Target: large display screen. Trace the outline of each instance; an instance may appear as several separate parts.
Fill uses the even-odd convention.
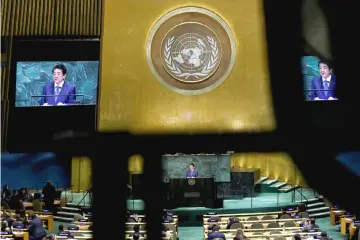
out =
[[[15,107],[51,106],[86,105],[96,105],[97,99],[97,91],[99,72],[99,61],[68,61],[64,62],[52,61],[25,61],[16,63],[16,94]]]
[[[304,56],[302,59],[302,68],[304,79],[304,97],[306,101],[318,101],[339,100],[336,93],[337,80],[334,71],[333,67],[330,61],[320,59],[314,56]]]

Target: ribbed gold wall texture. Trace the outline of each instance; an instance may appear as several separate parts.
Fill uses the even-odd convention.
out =
[[[300,171],[294,163],[289,155],[285,153],[236,153],[231,155],[230,162],[232,168],[259,168],[262,176],[266,176],[272,179],[276,179],[280,181],[286,182],[290,184],[299,185],[304,187],[308,185],[305,179]]]
[[[102,0],[1,0],[1,13],[2,17],[1,30],[1,36],[23,36],[58,35],[100,35],[101,30]]]
[[[11,51],[9,46],[7,46],[4,52],[8,52],[7,53],[1,54],[1,150],[2,152],[6,151],[6,143],[7,135],[8,119],[9,107],[10,103],[9,98],[9,83],[10,75],[9,77],[10,67],[9,63],[10,61]],[[11,47],[11,40],[9,44]],[[1,39],[4,40],[6,39]]]
[[[3,64],[2,62],[1,67],[1,99],[2,101],[6,99],[7,87],[6,81],[8,73],[7,68],[7,64]]]
[[[91,180],[92,174],[92,167],[91,160],[87,157],[80,156],[78,157],[73,157],[72,160],[72,173],[71,178],[72,190],[74,191],[87,190],[91,188],[92,186],[92,178]]]

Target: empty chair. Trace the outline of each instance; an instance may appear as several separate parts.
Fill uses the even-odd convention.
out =
[[[251,229],[263,229],[264,228],[263,224],[259,223],[255,223],[251,225]]]
[[[305,212],[300,212],[298,215],[302,218],[309,218],[309,213]]]
[[[281,216],[280,219],[291,219],[291,216],[289,214],[285,214]]]
[[[287,239],[283,236],[277,236],[273,239],[276,240],[285,240]]]
[[[259,220],[258,217],[253,216],[251,217],[250,217],[246,220],[249,221],[255,221]]]
[[[272,222],[268,224],[267,227],[268,228],[280,228],[280,224],[277,222]]]
[[[270,215],[266,215],[262,217],[262,220],[271,220],[276,219],[272,216]]]
[[[272,235],[277,234],[281,234],[281,232],[279,231],[272,231],[268,234]]]
[[[240,229],[238,228],[244,229],[244,227],[242,223],[233,223],[230,227],[230,229]]]
[[[288,221],[284,223],[284,227],[296,227],[296,223],[293,221]]]

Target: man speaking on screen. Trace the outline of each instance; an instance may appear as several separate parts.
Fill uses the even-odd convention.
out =
[[[315,77],[312,81],[312,89],[313,91],[311,95],[311,99],[314,100],[338,100],[336,97],[335,93],[336,87],[336,78],[334,74],[332,74],[332,68],[330,62],[324,60],[320,60],[318,63],[319,73],[320,71],[320,75],[319,77]]]
[[[67,70],[64,64],[56,64],[52,69],[53,81],[48,83],[43,87],[42,96],[39,102],[41,106],[56,106],[63,105],[74,104],[76,100],[76,89],[74,84],[69,83],[65,81]]]
[[[195,169],[195,167],[194,163],[190,163],[189,166],[189,170],[187,170],[186,175],[187,178],[194,178],[198,177],[198,170]]]

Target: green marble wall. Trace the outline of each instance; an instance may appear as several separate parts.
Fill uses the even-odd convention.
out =
[[[199,172],[199,177],[215,177],[217,182],[230,182],[230,155],[166,155],[162,157],[164,174],[163,175],[163,180],[167,182],[167,179],[178,178],[186,178],[186,172],[190,163],[195,163],[196,168]]]
[[[317,57],[313,56],[306,56],[302,58],[302,70],[304,82],[304,89],[312,89],[312,79],[315,77],[321,76],[320,75],[318,67],[318,63],[319,59]],[[310,100],[312,99],[308,96],[312,93],[309,91],[304,91],[304,96],[305,100]]]
[[[61,63],[65,65],[67,69],[66,81],[76,85],[76,94],[85,94],[85,98],[77,97],[77,100],[84,104],[96,104],[97,98],[97,94],[99,63],[98,61],[87,61],[65,62],[59,62],[46,61],[42,62],[18,62],[16,72],[16,99],[15,106],[19,107],[32,106],[38,106],[39,98],[32,98],[31,95],[41,95],[43,87],[47,82],[52,81],[52,67],[58,63]]]

